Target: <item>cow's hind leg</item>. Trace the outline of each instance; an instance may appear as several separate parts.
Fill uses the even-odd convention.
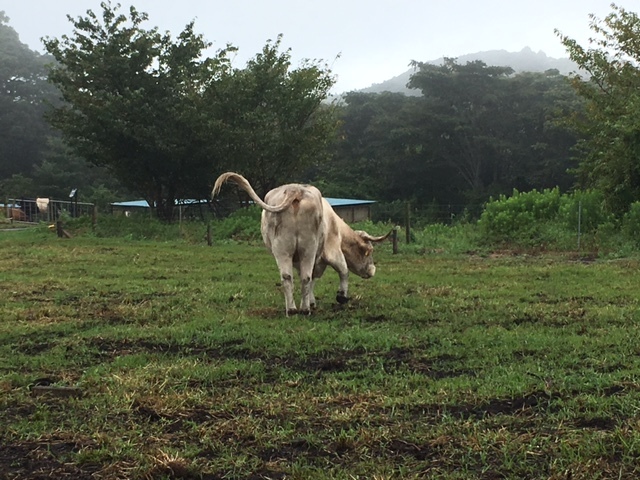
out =
[[[310,303],[310,307],[312,310],[315,309],[317,305],[315,297],[314,290],[315,284],[318,279],[321,278],[327,266],[327,264],[323,262],[316,261],[316,263],[313,270],[313,274],[312,279],[310,285],[309,297]]]
[[[286,315],[295,314],[297,311],[293,293],[293,265],[290,259],[289,261],[278,260],[278,265],[280,272],[282,284],[284,292],[285,302],[285,309]]]
[[[313,282],[314,258],[310,260],[306,259],[300,263],[299,273],[300,277],[302,295],[300,307],[300,314],[310,314],[311,310],[311,302],[313,297],[313,303],[315,303],[315,299],[313,296]]]

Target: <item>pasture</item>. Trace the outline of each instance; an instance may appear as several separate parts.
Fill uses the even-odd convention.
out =
[[[351,276],[351,303],[336,306],[337,275],[329,269],[317,285],[318,310],[311,317],[286,317],[275,262],[261,244],[191,245],[180,241],[158,242],[78,237],[60,240],[48,231],[0,232],[0,479],[51,478],[98,479],[139,478],[270,479],[602,479],[635,478],[640,474],[640,329],[639,259],[586,260],[570,255],[452,255],[404,251],[392,256],[389,243],[376,248],[378,274],[368,281]]]

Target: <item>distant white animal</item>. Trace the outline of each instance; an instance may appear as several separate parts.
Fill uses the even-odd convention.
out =
[[[36,198],[36,204],[41,214],[45,214],[49,211],[48,210],[50,199],[48,198]]]
[[[234,183],[247,192],[253,201],[263,209],[261,220],[261,231],[264,242],[275,258],[279,269],[284,291],[286,315],[298,312],[293,295],[293,269],[298,270],[302,292],[300,313],[307,314],[315,307],[314,286],[316,280],[321,277],[328,264],[339,273],[340,283],[336,299],[341,304],[348,302],[348,276],[349,270],[363,278],[373,277],[376,271],[373,259],[373,243],[384,241],[392,232],[382,236],[374,237],[363,231],[355,231],[338,216],[317,188],[309,185],[295,184],[282,185],[268,192],[263,202],[243,176],[232,171],[218,176],[212,191],[212,197],[218,194],[223,184],[228,181]]]

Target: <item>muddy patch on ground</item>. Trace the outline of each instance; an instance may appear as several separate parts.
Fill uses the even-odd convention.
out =
[[[75,453],[88,446],[70,441],[54,441],[48,442],[32,441],[3,445],[0,449],[0,470],[2,478],[13,479],[47,479],[72,478],[76,480],[89,480],[95,478],[94,474],[103,468],[99,465],[76,465],[64,460],[71,454]]]
[[[358,347],[348,350],[327,351],[301,356],[293,353],[289,355],[270,355],[266,352],[249,348],[243,340],[232,340],[213,346],[207,346],[194,343],[180,345],[147,340],[113,339],[94,338],[90,340],[90,346],[99,351],[97,355],[104,359],[146,352],[179,356],[195,356],[212,360],[236,359],[261,361],[268,373],[275,374],[277,369],[285,369],[316,374],[324,374],[349,371],[358,371],[370,368],[381,368],[390,373],[402,370],[434,379],[452,378],[464,375],[475,376],[475,372],[459,367],[462,359],[449,355],[429,357],[423,353],[429,349],[420,347],[406,348],[399,347],[377,352]]]

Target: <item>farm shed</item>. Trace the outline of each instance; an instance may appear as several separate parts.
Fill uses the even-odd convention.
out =
[[[376,201],[351,199],[333,198],[325,198],[329,203],[337,214],[348,223],[352,223],[371,219],[371,206]]]
[[[326,198],[336,213],[348,223],[370,220],[371,216],[371,206],[376,201],[335,198]],[[129,215],[134,212],[146,211],[149,207],[148,203],[144,200],[134,200],[136,201],[115,202],[110,204],[112,213]],[[189,200],[176,201],[176,205],[181,206],[184,208],[206,202],[207,201]]]

